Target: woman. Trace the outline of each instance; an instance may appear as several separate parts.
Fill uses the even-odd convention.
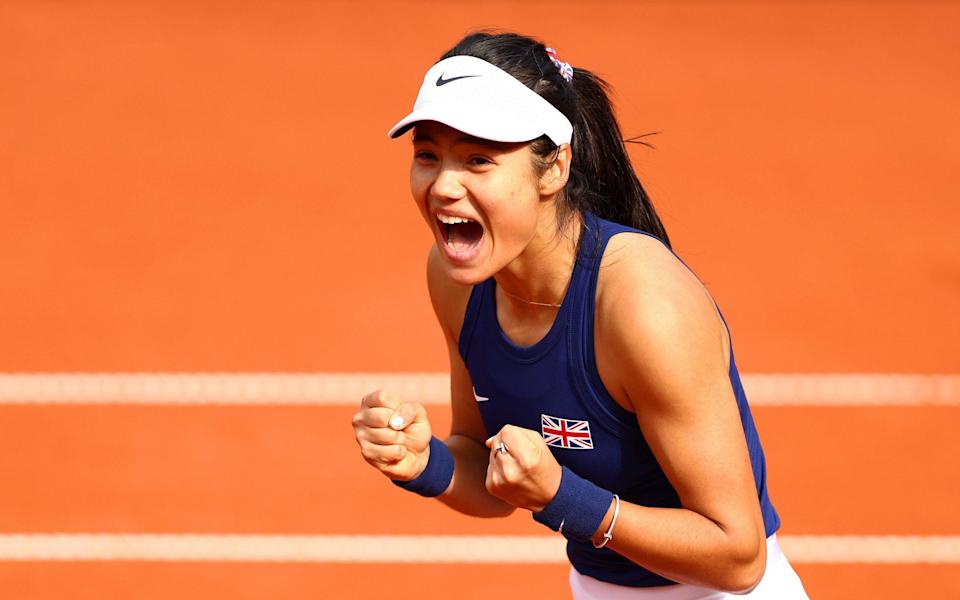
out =
[[[520,507],[568,539],[571,587],[576,598],[726,598],[730,593],[759,598],[806,598],[802,585],[776,545],[779,518],[767,495],[764,457],[733,358],[729,334],[719,310],[700,281],[671,251],[667,234],[631,166],[602,81],[585,69],[571,67],[536,40],[513,34],[475,33],[464,38],[427,72],[413,112],[390,130],[394,138],[413,128],[412,195],[437,241],[428,258],[428,288],[448,345],[452,383],[453,432],[444,442],[434,437],[423,406],[380,390],[366,396],[352,423],[364,458],[398,485],[475,516],[505,516]]]

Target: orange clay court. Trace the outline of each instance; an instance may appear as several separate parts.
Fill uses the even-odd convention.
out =
[[[425,68],[466,31],[491,25],[541,37],[572,63],[597,71],[611,82],[625,135],[660,132],[630,153],[679,253],[707,284],[729,322],[767,457],[771,498],[783,518],[782,540],[813,599],[960,597],[960,440],[960,319],[960,213],[954,200],[960,190],[959,6],[949,3],[792,3],[356,2],[91,2],[72,4],[13,1],[0,4],[0,477],[0,595],[4,598],[351,598],[390,599],[568,597],[567,570],[547,531],[520,512],[505,520],[475,520],[392,486],[361,461],[349,423],[360,397],[353,387],[400,379],[430,390],[428,414],[442,436],[451,417],[434,386],[446,365],[443,342],[429,305],[422,271],[430,238],[407,192],[408,143],[388,141],[385,131],[409,109]],[[760,389],[765,374],[782,388]],[[526,554],[510,553],[512,535]]]

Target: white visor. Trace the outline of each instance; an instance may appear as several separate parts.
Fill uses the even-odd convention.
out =
[[[503,142],[526,142],[546,135],[557,145],[571,143],[572,125],[566,117],[545,99],[503,70],[479,58],[468,56],[453,56],[437,63],[427,71],[412,112],[396,124],[388,133],[393,138],[400,136],[420,121],[437,121],[472,136],[487,140]]]

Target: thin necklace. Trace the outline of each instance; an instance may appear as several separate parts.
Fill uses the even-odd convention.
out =
[[[498,288],[505,294],[513,298],[521,301],[528,304],[548,307],[559,308],[562,306],[562,303],[545,303],[527,300],[512,294],[508,292],[502,287]]]

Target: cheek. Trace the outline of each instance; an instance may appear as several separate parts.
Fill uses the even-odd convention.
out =
[[[508,208],[513,217],[513,222],[517,230],[517,234],[521,236],[527,241],[533,236],[539,220],[540,206],[539,196],[533,192],[531,187],[525,186],[514,190],[510,195]]]
[[[409,181],[411,196],[421,213],[425,218],[429,216],[426,198],[430,183],[429,177],[426,177],[422,171],[415,167],[411,169]]]
[[[409,183],[411,192],[414,198],[422,197],[426,187],[425,177],[421,169],[415,164],[411,166],[409,174]]]
[[[539,215],[539,196],[532,193],[525,187],[521,189],[515,188],[500,196],[501,200],[495,206],[490,208],[488,215],[493,223],[493,236],[494,246],[498,252],[504,256],[513,257],[522,252],[535,237],[538,231]]]

